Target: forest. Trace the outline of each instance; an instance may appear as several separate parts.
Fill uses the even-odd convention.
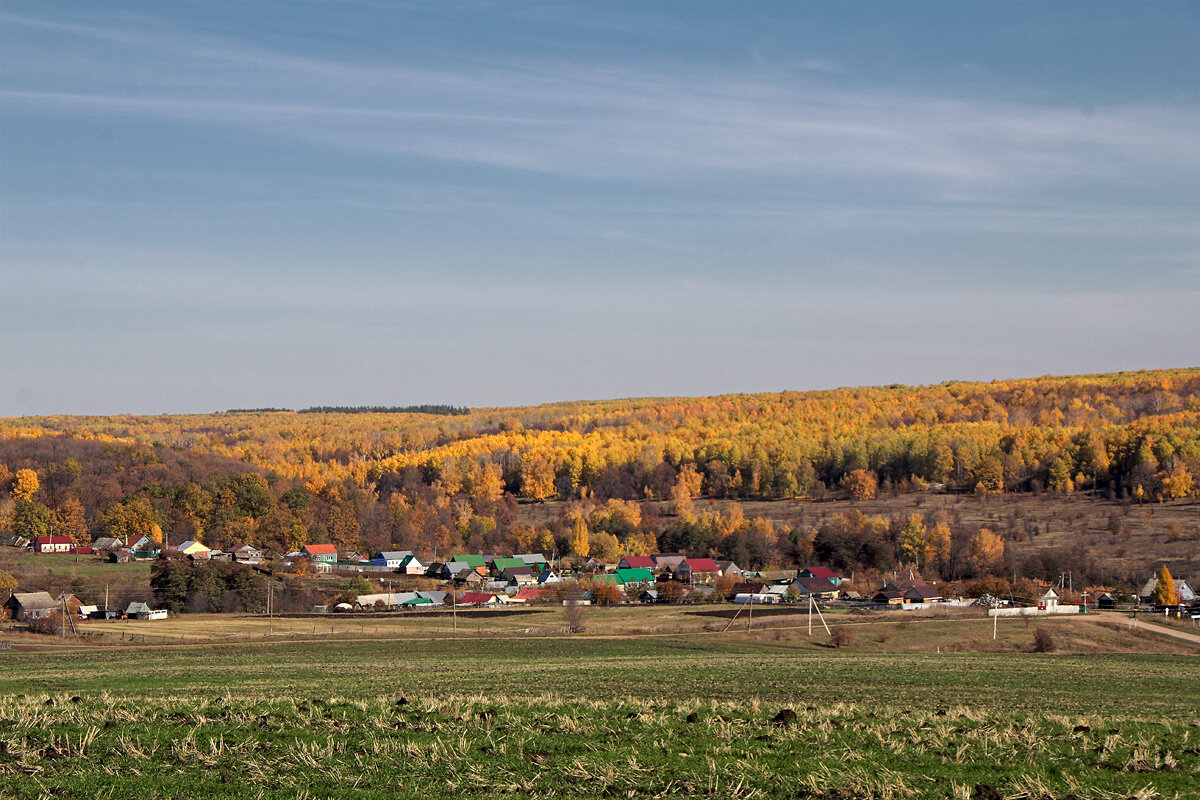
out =
[[[0,419],[0,535],[67,534],[78,542],[135,532],[174,543],[193,538],[215,547],[248,543],[287,553],[306,543],[332,542],[342,550],[412,549],[429,561],[462,552],[544,552],[606,561],[663,550],[731,559],[743,567],[790,566],[816,559],[846,569],[920,568],[931,578],[954,579],[1013,573],[1004,544],[1021,531],[968,528],[941,514],[868,515],[854,510],[819,519],[745,515],[742,504],[803,498],[814,503],[911,495],[1077,497],[1122,504],[1180,504],[1196,498],[1200,471],[1200,368],[921,386],[896,385],[823,391],[561,403],[521,408],[410,407],[406,410],[315,407],[301,411],[259,410],[180,415],[49,416]],[[555,511],[536,522],[527,509],[550,503]]]

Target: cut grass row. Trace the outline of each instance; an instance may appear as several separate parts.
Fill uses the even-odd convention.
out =
[[[663,637],[651,639],[478,640],[334,643],[106,652],[99,664],[94,653],[6,654],[0,682],[0,796],[225,797],[481,797],[620,796],[966,798],[977,784],[995,786],[1003,796],[1124,798],[1144,789],[1163,798],[1184,798],[1200,781],[1200,679],[1190,657],[963,654],[913,656],[795,652],[751,640]],[[770,721],[784,707],[797,711],[796,724],[781,726]]]

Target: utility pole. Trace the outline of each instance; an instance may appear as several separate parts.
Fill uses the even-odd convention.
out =
[[[997,612],[999,609],[993,609],[993,640],[996,640],[997,636],[997,632],[998,620],[999,616]]]
[[[65,590],[62,594],[62,631],[61,635],[64,640],[65,636],[67,613],[67,603],[66,594]]]
[[[453,582],[450,587],[452,600],[452,609],[453,631],[455,634],[457,631],[456,599],[456,595]]]

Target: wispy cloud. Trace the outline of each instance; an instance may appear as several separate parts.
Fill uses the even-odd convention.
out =
[[[93,76],[90,91],[53,90],[54,59],[42,57],[38,71],[27,65],[2,93],[7,114],[111,113],[223,125],[243,125],[285,139],[381,154],[429,158],[591,180],[690,180],[702,185],[732,174],[767,176],[777,180],[902,180],[911,196],[969,198],[989,191],[1036,191],[1070,182],[1116,180],[1133,172],[1170,173],[1177,181],[1200,174],[1200,117],[1193,111],[1155,107],[1101,108],[1086,116],[1075,110],[887,91],[832,89],[819,82],[795,84],[772,75],[709,70],[674,74],[667,69],[597,67],[554,61],[517,61],[450,68],[353,63],[277,52],[235,41],[152,30],[135,33],[68,25],[72,32],[171,58],[136,95],[114,91],[126,82],[119,61]],[[842,69],[831,62],[809,59],[801,68],[823,72]],[[18,24],[40,24],[24,18],[9,18]]]

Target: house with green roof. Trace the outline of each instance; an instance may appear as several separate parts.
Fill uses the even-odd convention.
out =
[[[474,568],[486,567],[487,563],[484,555],[480,554],[470,554],[468,555],[457,555],[452,557],[451,561],[456,562],[465,563]]]
[[[653,584],[655,580],[654,576],[650,569],[642,567],[640,568],[618,568],[615,573],[617,580],[620,584],[635,583],[648,583]]]

